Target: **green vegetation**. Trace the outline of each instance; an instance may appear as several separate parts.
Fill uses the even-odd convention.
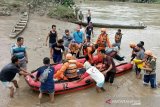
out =
[[[53,18],[61,19],[70,20],[75,20],[76,17],[75,17],[73,8],[72,8],[74,4],[73,0],[28,0],[28,4],[29,4],[31,8],[30,9],[37,12],[38,11],[44,12],[46,14],[50,17]]]
[[[57,8],[50,8],[50,9],[47,15],[52,18],[63,19],[71,20],[75,20],[76,17],[75,16],[74,12],[72,8],[68,8],[68,7],[62,5],[58,5],[58,6],[55,7]]]

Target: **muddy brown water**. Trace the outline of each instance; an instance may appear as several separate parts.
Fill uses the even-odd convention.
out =
[[[143,22],[147,25],[147,29],[122,29],[123,36],[120,54],[126,56],[126,60],[129,60],[130,55],[131,51],[128,45],[131,41],[138,43],[142,39],[145,43],[145,48],[152,50],[157,57],[157,81],[159,80],[160,72],[159,74],[160,66],[159,68],[160,60],[159,62],[160,41],[160,30],[160,4],[141,4],[127,3],[107,2],[101,1],[103,2],[90,2],[79,4],[83,12],[86,13],[87,9],[91,9],[93,22],[100,22],[118,24],[138,24],[139,22]],[[158,107],[160,93],[160,89],[153,90],[148,86],[143,86],[141,80],[135,78],[135,74],[132,70],[124,75],[115,79],[113,86],[109,86],[106,82],[105,84],[106,92],[97,94],[94,87],[84,90],[66,94],[62,95],[55,95],[55,104],[50,104],[48,96],[46,94],[43,99],[44,103],[40,106],[45,107],[105,107],[109,106],[114,107],[120,107],[124,106],[129,107],[136,105],[142,107],[152,107],[150,106]],[[29,57],[28,72],[42,65],[42,58],[49,55],[49,48],[43,45],[47,34],[50,29],[51,24],[56,24],[60,37],[63,33],[65,28],[69,28],[72,32],[77,25],[69,23],[43,17],[39,17],[34,15],[30,15],[30,20],[26,29],[22,35],[25,39],[25,45],[28,47],[27,50]],[[31,90],[22,77],[19,82],[20,88],[16,93],[14,99],[10,99],[8,95],[8,90],[3,87],[0,82],[0,107],[37,107],[38,98],[38,93]],[[9,39],[8,36],[13,26],[18,19],[18,15],[14,15],[9,17],[0,17],[0,65],[0,69],[6,64],[10,61],[10,48],[11,44],[15,43],[16,39]],[[108,29],[108,33],[110,37],[111,42],[113,43],[114,34],[118,29]],[[98,35],[100,33],[99,28],[95,28],[95,35]]]

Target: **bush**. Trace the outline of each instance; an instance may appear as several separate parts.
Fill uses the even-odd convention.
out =
[[[73,0],[61,0],[63,1],[62,4],[63,5],[67,7],[70,6],[68,7],[72,7],[75,3],[74,4]]]
[[[58,18],[63,19],[72,20],[76,20],[76,17],[75,17],[73,9],[66,7],[62,5],[60,5],[55,8],[51,8],[48,13],[47,15],[52,18],[57,18],[60,19]]]

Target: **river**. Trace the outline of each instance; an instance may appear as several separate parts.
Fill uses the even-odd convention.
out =
[[[129,43],[132,42],[138,43],[139,41],[143,40],[145,44],[144,47],[153,51],[153,52],[157,57],[157,81],[160,80],[159,75],[160,77],[160,60],[159,62],[160,54],[159,56],[160,48],[160,30],[160,4],[143,4],[118,2],[96,1],[89,2],[78,4],[81,8],[81,9],[85,15],[88,9],[90,9],[92,14],[92,22],[97,22],[115,24],[138,24],[143,22],[148,27],[145,29],[122,29],[123,36],[120,54],[125,56],[127,61],[129,59],[131,51],[129,47]],[[47,95],[44,96],[44,102],[41,107],[103,107],[108,107],[106,106],[115,107],[130,107],[136,105],[140,107],[158,107],[159,103],[160,89],[151,89],[150,86],[143,86],[143,81],[135,78],[134,70],[122,76],[115,79],[113,86],[109,86],[106,82],[105,84],[106,92],[102,93],[96,93],[95,87],[80,91],[72,93],[61,95],[55,95],[55,103],[51,104],[47,102],[49,99]],[[57,24],[58,31],[62,33],[66,28],[73,29],[76,25],[65,22],[54,20],[44,17],[40,17],[31,16],[31,20],[26,30],[23,35],[25,38],[27,47],[31,47],[27,50],[29,51],[30,61],[28,65],[30,71],[41,65],[41,58],[49,54],[44,50],[49,49],[42,45],[47,33],[46,33],[49,29],[51,23]],[[38,101],[38,93],[31,91],[30,89],[23,79],[21,77],[20,86],[20,92],[16,94],[15,98],[6,103],[8,99],[7,93],[4,88],[0,88],[1,91],[0,96],[0,101],[5,103],[5,104],[0,105],[0,107],[4,107],[7,103],[8,107],[38,107],[37,103]],[[0,21],[4,26],[1,25],[1,36],[0,40],[2,41],[0,44],[1,45],[0,49],[2,53],[0,57],[1,61],[0,65],[3,66],[9,61],[9,59],[5,60],[5,57],[9,57],[9,51],[8,53],[10,43],[8,41],[12,43],[15,41],[11,40],[6,36],[14,23],[14,20],[16,20],[17,16],[11,16],[10,18],[0,17]],[[109,35],[112,44],[114,40],[114,35],[117,29],[112,29],[108,28],[107,31]],[[97,35],[100,33],[100,28],[94,28],[95,35]],[[36,52],[40,53],[35,56]],[[33,43],[37,42],[37,44]]]

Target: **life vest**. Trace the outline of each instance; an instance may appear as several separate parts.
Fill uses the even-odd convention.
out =
[[[76,53],[79,49],[78,45],[76,44],[71,44],[70,47],[69,47],[71,52]]]
[[[142,69],[145,65],[144,61],[143,63],[142,60],[137,59],[133,59],[133,61],[137,66],[138,68]]]
[[[67,69],[64,73],[64,75],[68,78],[74,78],[78,76],[77,71],[77,67],[76,60],[68,60],[68,64],[69,64]]]
[[[98,38],[97,43],[99,46],[100,47],[106,47],[107,44],[107,47],[111,48],[112,47],[110,41],[108,37],[108,34],[102,35],[101,33]]]
[[[115,41],[116,43],[120,43],[121,40],[120,35],[115,35]]]

